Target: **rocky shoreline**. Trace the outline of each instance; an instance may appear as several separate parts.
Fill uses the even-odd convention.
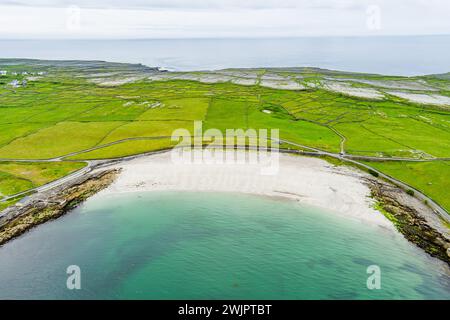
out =
[[[445,262],[450,266],[450,230],[431,209],[416,199],[409,195],[402,189],[382,181],[369,178],[366,182],[372,191],[372,195],[378,203],[378,209],[384,214],[409,241],[415,244],[429,254]]]
[[[32,228],[49,220],[55,219],[63,215],[91,196],[108,187],[115,181],[122,169],[116,166],[92,172],[51,190],[30,196],[23,204],[11,206],[0,213],[0,246],[20,235]],[[450,266],[450,229],[430,207],[408,194],[400,188],[382,180],[367,176],[363,178],[377,204],[376,209],[383,213],[407,239],[431,255],[445,262]]]
[[[20,235],[32,228],[49,220],[55,219],[63,215],[91,196],[110,185],[115,179],[120,170],[116,169],[110,169],[88,174],[62,185],[57,188],[38,194],[32,196],[23,204],[10,207],[1,212],[0,219],[0,246]]]
[[[329,209],[334,213],[359,220],[363,223],[396,229],[407,239],[431,255],[450,265],[450,228],[441,216],[430,206],[419,198],[409,194],[401,187],[367,173],[366,169],[347,166],[337,166],[313,157],[298,157],[280,153],[278,174],[271,176],[260,176],[258,168],[229,164],[225,166],[209,164],[205,166],[185,165],[173,166],[166,152],[155,155],[139,157],[127,162],[113,164],[110,168],[121,168],[123,172],[114,184],[104,192],[115,193],[149,191],[162,191],[239,192],[270,196],[283,196],[302,203]]]

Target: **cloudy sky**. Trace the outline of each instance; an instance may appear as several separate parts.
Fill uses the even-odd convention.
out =
[[[302,36],[338,36],[450,34],[450,0],[202,0],[98,0],[94,1],[80,0],[0,0],[0,38],[186,38],[209,37],[279,37]]]

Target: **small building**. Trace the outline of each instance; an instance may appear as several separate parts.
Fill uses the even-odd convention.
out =
[[[19,87],[20,85],[19,81],[18,80],[14,80],[12,81],[8,84],[15,88]]]
[[[26,86],[27,84],[27,80],[23,79],[22,82],[22,86]]]
[[[7,71],[5,70],[0,70],[0,75],[3,75],[1,76],[6,75],[7,75]]]
[[[28,75],[28,72],[24,71],[23,70],[22,75]]]

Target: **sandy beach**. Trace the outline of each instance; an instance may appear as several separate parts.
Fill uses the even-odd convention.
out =
[[[169,152],[154,155],[142,157],[112,165],[108,168],[121,168],[122,170],[115,182],[106,189],[100,192],[99,195],[128,192],[151,191],[190,191],[213,192],[235,192],[275,197],[282,197],[297,201],[302,204],[323,208],[338,215],[387,228],[394,229],[392,223],[379,212],[373,208],[374,200],[370,197],[371,193],[369,187],[363,182],[366,174],[355,169],[341,166],[334,166],[321,159],[280,154],[279,161],[279,168],[275,174],[269,175],[261,174],[261,164],[205,164],[173,163]]]

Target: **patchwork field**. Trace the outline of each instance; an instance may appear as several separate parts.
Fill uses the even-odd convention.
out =
[[[0,59],[0,69],[7,73],[0,76],[0,185],[1,194],[10,196],[49,182],[81,167],[83,163],[59,162],[65,159],[88,160],[120,157],[173,147],[174,142],[170,140],[173,130],[181,128],[192,132],[194,120],[203,121],[203,130],[215,128],[225,133],[225,129],[279,129],[281,139],[300,145],[291,148],[311,147],[328,152],[379,158],[403,158],[423,160],[419,163],[400,162],[368,162],[368,164],[423,191],[450,211],[448,200],[450,144],[450,89],[448,75],[416,77],[411,78],[349,73],[309,68],[257,69],[234,69],[206,72],[177,73],[165,72],[139,65],[98,62],[62,62],[31,60]],[[42,160],[47,159],[59,160],[51,163],[22,163],[15,166],[29,166],[29,173],[22,175],[12,169],[15,160]]]

